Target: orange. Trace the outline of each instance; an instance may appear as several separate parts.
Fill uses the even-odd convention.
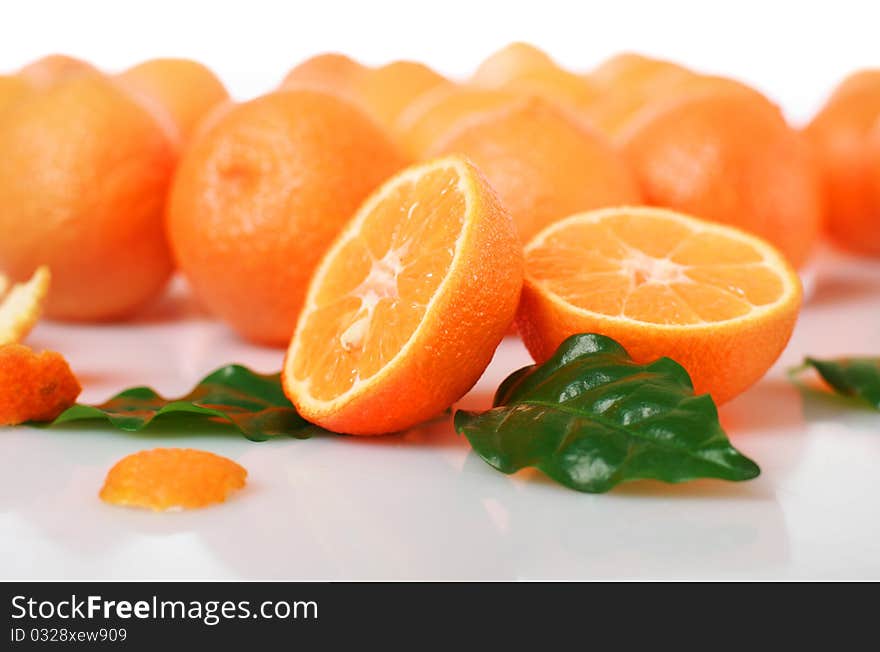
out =
[[[617,87],[634,88],[648,87],[663,84],[672,79],[693,77],[693,73],[684,67],[672,62],[631,52],[626,52],[609,57],[592,71],[589,76],[593,82],[604,90],[613,90]]]
[[[396,61],[377,68],[369,69],[361,76],[357,78],[354,91],[355,100],[387,131],[392,132],[396,121],[403,110],[420,96],[440,86],[444,86],[451,83],[444,77],[423,64],[410,61]]]
[[[18,281],[28,277],[41,265],[49,266],[53,281],[45,313],[52,318],[76,320],[112,319],[127,316],[162,290],[173,268],[165,238],[162,218],[166,192],[174,166],[173,147],[152,115],[112,80],[98,73],[66,77],[47,90],[36,91],[6,111],[0,121],[0,225],[0,270]]]
[[[523,340],[536,362],[548,359],[563,340],[574,333],[596,332],[619,341],[636,361],[644,363],[666,355],[683,365],[690,373],[697,393],[710,393],[718,404],[729,400],[757,381],[770,367],[788,343],[801,304],[801,281],[783,256],[768,243],[742,231],[662,209],[625,207],[604,209],[572,216],[543,230],[525,248],[526,274],[517,321]]]
[[[74,404],[81,390],[80,385],[65,359],[57,352],[42,352],[38,354],[26,346],[13,343],[0,346],[0,426],[15,425],[31,421],[45,422],[54,420],[65,410]]]
[[[528,98],[493,112],[481,115],[479,120],[467,121],[434,144],[429,153],[461,153],[470,158],[487,177],[512,215],[522,241],[526,242],[537,232],[554,221],[579,211],[613,205],[640,203],[640,195],[635,181],[623,159],[601,135],[568,116],[552,105],[536,98]]]
[[[168,233],[179,267],[202,302],[243,336],[257,342],[279,345],[288,343],[312,273],[320,258],[363,199],[382,182],[403,166],[402,158],[380,129],[356,108],[337,97],[313,91],[297,90],[274,93],[221,111],[206,128],[200,130],[182,157],[169,201]]]
[[[65,55],[55,54],[39,59],[27,65],[19,71],[18,75],[36,89],[45,90],[70,77],[74,77],[83,74],[93,74],[98,72],[92,65],[82,60]]]
[[[410,156],[416,159],[423,158],[433,144],[461,122],[515,101],[518,95],[508,91],[486,89],[464,86],[442,85],[424,94],[405,109],[400,115],[395,125],[394,132],[397,139]]]
[[[640,184],[644,198],[648,204],[667,207],[745,229],[768,240],[780,249],[796,267],[802,265],[811,253],[820,229],[823,210],[822,188],[815,163],[804,140],[786,124],[779,110],[769,102],[751,94],[730,93],[699,96],[684,99],[646,117],[628,131],[622,145],[624,153]]]
[[[815,150],[823,173],[828,200],[827,230],[834,240],[849,249],[866,254],[880,255],[880,203],[872,195],[871,178],[876,169],[876,162],[871,160],[869,133],[880,117],[880,70],[862,70],[847,77],[836,89],[825,105],[806,128],[805,133]]]
[[[114,465],[108,473],[99,495],[103,501],[116,505],[148,508],[157,511],[200,508],[225,501],[230,493],[245,486],[247,471],[232,460],[206,451],[175,448],[159,448],[128,455]]]
[[[118,77],[121,81],[139,93],[155,102],[169,114],[175,126],[181,142],[186,143],[199,122],[211,109],[229,99],[229,95],[222,83],[207,67],[195,61],[184,59],[155,59],[146,61],[128,69]]]
[[[409,168],[383,185],[362,206],[323,259],[314,276],[283,367],[282,378],[285,392],[305,418],[333,431],[369,435],[401,430],[440,413],[469,390],[481,375],[514,318],[522,281],[522,252],[510,218],[484,178],[472,165],[459,157],[447,157]]]
[[[869,151],[870,167],[872,171],[872,183],[871,183],[875,219],[873,233],[874,237],[878,237],[878,231],[880,231],[880,119],[878,119],[873,130],[869,137]]]
[[[563,69],[545,53],[531,45],[523,43],[512,43],[491,55],[480,65],[469,81],[475,86],[492,89],[499,89],[520,94],[536,96],[578,113],[595,102],[598,96],[597,90],[586,78]]]
[[[599,98],[585,109],[585,116],[600,130],[616,139],[631,125],[657,109],[688,96],[721,93],[746,93],[765,100],[759,92],[735,80],[718,76],[700,74],[674,63],[631,53],[625,53],[611,58],[594,70],[588,77],[599,91]]]
[[[324,53],[310,58],[302,62],[288,72],[281,84],[280,89],[310,89],[340,94],[344,97],[351,96],[358,79],[365,73],[366,68],[359,63],[343,54],[335,53]]]
[[[32,88],[25,80],[18,76],[8,75],[0,75],[0,113],[25,97],[31,92]]]

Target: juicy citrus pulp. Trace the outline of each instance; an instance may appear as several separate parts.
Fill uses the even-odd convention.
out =
[[[315,272],[282,372],[286,391],[305,417],[333,430],[359,434],[374,434],[406,428],[445,409],[476,382],[513,318],[522,280],[522,257],[511,220],[476,169],[459,157],[449,157],[407,169],[368,198]]]
[[[518,321],[525,343],[536,359],[545,360],[569,334],[591,331],[614,337],[640,362],[666,355],[686,366],[699,391],[710,391],[719,402],[728,399],[758,379],[776,359],[791,334],[802,296],[799,279],[781,254],[765,241],[735,229],[664,210],[651,208],[611,208],[573,216],[543,230],[526,247],[526,277]]]
[[[117,505],[142,507],[160,511],[175,509],[198,508],[225,501],[230,492],[244,487],[247,471],[232,460],[209,452],[192,449],[168,448],[158,448],[128,455],[113,466],[109,472],[99,495],[106,502]]]

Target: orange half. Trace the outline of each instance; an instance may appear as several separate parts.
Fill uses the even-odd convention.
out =
[[[514,318],[522,281],[522,252],[510,217],[480,173],[462,157],[452,156],[409,168],[380,187],[362,206],[324,258],[313,278],[281,373],[286,393],[306,419],[332,430],[353,434],[377,434],[405,429],[446,409],[476,382]]]
[[[546,360],[564,339],[575,332],[597,332],[617,339],[639,363],[665,356],[671,357],[689,370],[697,392],[710,392],[718,403],[728,400],[758,380],[774,362],[789,341],[801,302],[801,281],[782,255],[768,243],[740,230],[662,209],[625,207],[598,210],[572,216],[543,230],[525,247],[526,274],[517,323],[525,343],[535,360]]]

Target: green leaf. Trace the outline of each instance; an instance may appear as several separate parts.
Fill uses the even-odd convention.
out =
[[[830,387],[837,393],[843,396],[860,400],[867,403],[875,409],[880,410],[880,358],[860,357],[842,358],[831,360],[821,360],[809,357],[805,361],[804,365],[792,371],[792,374],[796,374],[810,367],[814,368]]]
[[[732,447],[718,420],[717,408],[709,395],[695,396],[689,374],[677,363],[665,357],[647,365],[635,364],[621,345],[602,335],[584,334],[569,337],[546,363],[522,368],[504,380],[495,397],[493,409],[480,413],[458,411],[454,419],[456,430],[467,437],[475,451],[490,465],[505,473],[513,473],[525,467],[536,467],[563,485],[581,491],[595,493],[606,492],[621,482],[647,478],[676,483],[701,478],[716,478],[733,481],[749,480],[759,475],[759,466]]]
[[[193,415],[201,415],[207,419],[226,421],[252,441],[264,441],[272,437],[286,435],[298,438],[307,438],[322,430],[303,419],[283,392],[279,374],[260,375],[241,365],[227,365],[206,376],[187,396],[171,400],[165,399],[149,387],[135,387],[122,392],[103,404],[94,406],[77,404],[61,414],[51,425],[89,419],[104,419],[116,428],[127,431],[139,431],[161,416],[163,420],[191,420]]]

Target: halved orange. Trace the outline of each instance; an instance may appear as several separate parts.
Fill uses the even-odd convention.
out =
[[[482,175],[464,158],[453,156],[410,167],[387,182],[364,203],[320,263],[314,275],[285,360],[282,375],[285,392],[306,419],[336,432],[367,435],[399,431],[440,413],[469,390],[482,373],[515,316],[523,275],[522,251],[511,219]]]
[[[801,283],[784,256],[766,241],[739,230],[667,210],[640,206],[603,209],[575,215],[545,228],[525,247],[526,273],[517,323],[526,346],[537,361],[548,359],[563,340],[574,333],[596,332],[616,339],[637,362],[647,362],[666,355],[688,369],[698,393],[711,393],[718,404],[730,399],[760,379],[782,352],[793,330],[801,302]]]

